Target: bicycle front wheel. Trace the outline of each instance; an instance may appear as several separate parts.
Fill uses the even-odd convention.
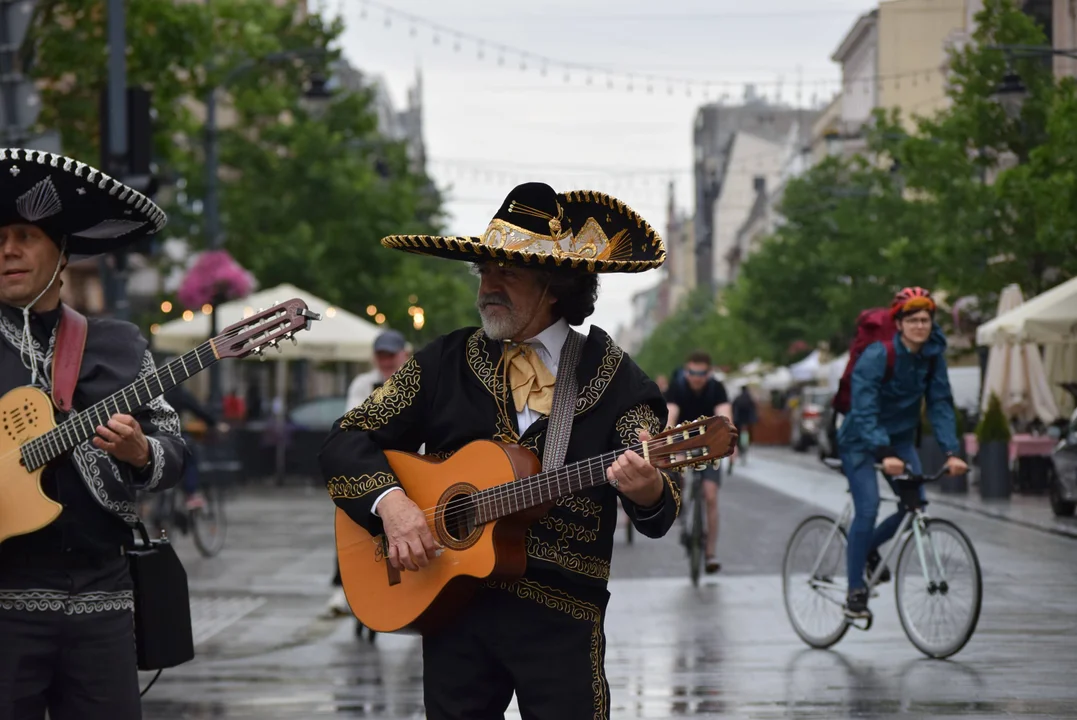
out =
[[[900,621],[910,641],[924,654],[933,658],[948,658],[962,649],[974,633],[980,613],[982,600],[982,576],[977,556],[970,540],[960,528],[946,520],[924,518],[918,532],[914,523],[914,531],[907,536],[899,556],[895,577],[896,603]]]
[[[223,493],[222,488],[216,484],[211,484],[204,488],[206,503],[203,508],[192,511],[191,516],[194,543],[201,554],[205,557],[212,557],[218,554],[224,547],[227,527]]]
[[[702,489],[697,478],[695,487],[693,491],[691,524],[688,539],[688,551],[690,567],[690,575],[693,586],[698,586],[704,560],[704,501]]]
[[[829,648],[843,638],[849,626],[844,614],[844,605],[847,587],[846,547],[847,543],[845,531],[831,518],[819,515],[807,518],[795,530],[788,543],[783,562],[783,598],[788,617],[795,631],[802,640],[813,648]]]

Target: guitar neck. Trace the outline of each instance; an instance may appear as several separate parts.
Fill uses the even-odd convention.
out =
[[[544,471],[532,476],[477,492],[471,496],[476,512],[476,522],[487,523],[523,510],[556,500],[569,494],[607,482],[606,470],[623,451],[616,451],[548,471]]]
[[[93,437],[98,426],[105,425],[111,416],[118,413],[129,414],[145,406],[153,400],[216,362],[219,358],[210,340],[195,349],[136,381],[92,406],[72,416],[55,428],[20,446],[25,467],[29,470],[36,470],[81,443]]]

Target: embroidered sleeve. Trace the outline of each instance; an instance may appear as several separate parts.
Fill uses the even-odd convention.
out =
[[[413,356],[400,369],[379,387],[359,406],[351,410],[340,420],[339,427],[343,430],[353,430],[372,431],[383,427],[409,407],[413,405],[419,393],[421,373],[418,363]]]
[[[178,414],[162,397],[157,397],[141,409],[133,413],[147,438],[150,454],[150,465],[140,473],[134,473],[136,487],[143,490],[159,490],[169,488],[177,484],[184,474],[186,463],[190,461],[189,451],[181,435],[181,426]],[[138,379],[148,378],[156,369],[151,353],[147,349],[144,353]]]
[[[653,437],[661,432],[661,422],[650,405],[641,403],[621,415],[616,424],[616,430],[621,443],[621,447],[627,448],[639,444],[639,430],[645,430]]]
[[[649,392],[645,392],[646,400],[629,408],[616,421],[614,431],[614,445],[616,450],[632,449],[642,455],[639,437],[640,430],[646,430],[651,437],[657,436],[663,429],[665,421],[665,404],[655,385],[649,381],[644,385]],[[621,494],[622,505],[637,529],[647,537],[661,537],[671,528],[679,513],[681,502],[680,490],[675,479],[665,472],[660,471],[664,490],[659,501],[653,507],[641,508]]]
[[[441,362],[439,342],[435,341],[410,359],[380,387],[375,389],[364,402],[344,415],[332,428],[319,453],[319,465],[330,497],[350,518],[373,534],[381,533],[380,522],[374,513],[376,500],[391,488],[404,489],[384,454],[385,450],[417,452],[426,439],[429,388],[436,380]]]
[[[333,477],[328,481],[327,486],[330,497],[334,499],[356,499],[364,497],[369,494],[396,485],[396,478],[389,472],[378,472],[371,475],[364,475],[357,477]]]

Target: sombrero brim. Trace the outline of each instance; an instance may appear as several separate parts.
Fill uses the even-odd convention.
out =
[[[117,250],[131,243],[159,232],[167,222],[166,214],[148,197],[93,167],[68,157],[38,150],[15,148],[0,148],[0,225],[31,224],[39,227],[57,242],[66,241],[66,251],[72,255],[89,256]]]
[[[608,260],[583,258],[576,256],[557,256],[544,252],[530,252],[526,250],[508,250],[483,243],[481,237],[471,236],[392,235],[383,238],[380,243],[385,247],[433,257],[468,262],[479,262],[494,259],[521,265],[584,271],[594,273],[631,273],[642,272],[661,266],[664,261],[664,254],[652,260]]]

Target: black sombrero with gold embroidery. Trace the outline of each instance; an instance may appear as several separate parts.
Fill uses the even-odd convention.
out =
[[[489,259],[501,259],[517,264],[574,269],[598,273],[621,272],[640,272],[658,267],[665,261],[665,249],[661,237],[641,216],[622,202],[606,194],[592,191],[574,191],[557,194],[548,184],[528,183],[516,187],[509,194],[482,236],[391,235],[380,241],[386,247],[450,259],[477,262]]]
[[[132,188],[91,166],[68,157],[38,150],[17,148],[0,148],[0,225],[31,224],[39,227],[58,243],[64,242],[68,253],[74,255],[92,255],[116,250],[134,241],[159,232],[166,224],[166,215],[152,200]]]

